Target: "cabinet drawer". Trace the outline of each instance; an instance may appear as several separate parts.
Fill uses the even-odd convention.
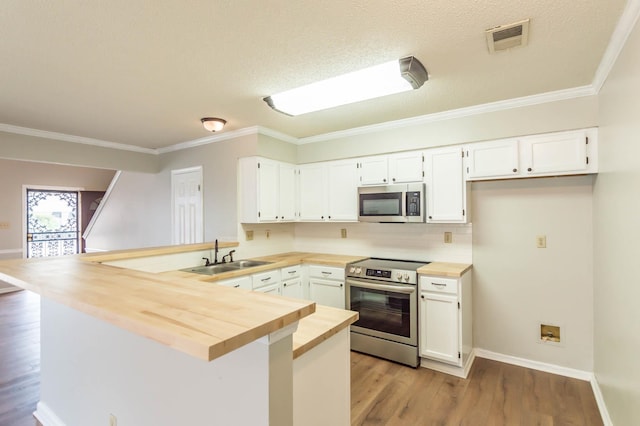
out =
[[[249,275],[244,277],[234,278],[220,281],[216,282],[216,284],[229,287],[249,289],[250,291],[252,288],[252,279]]]
[[[272,284],[276,284],[280,282],[280,270],[274,270],[265,272],[261,273],[252,275],[253,285],[253,289],[255,289],[268,285]]]
[[[425,276],[420,276],[420,291],[425,291],[443,293],[454,294],[458,294],[458,280],[456,279],[435,277]]]
[[[309,277],[314,277],[335,280],[344,280],[345,276],[345,272],[344,268],[332,267],[317,265],[310,265],[309,270]]]
[[[301,265],[297,265],[293,266],[284,268],[281,269],[281,278],[282,280],[286,280],[299,277],[301,276]]]

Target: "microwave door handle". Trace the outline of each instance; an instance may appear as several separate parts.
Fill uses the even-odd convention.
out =
[[[407,217],[407,205],[409,201],[407,196],[407,192],[403,190],[402,195],[402,217],[406,219]]]

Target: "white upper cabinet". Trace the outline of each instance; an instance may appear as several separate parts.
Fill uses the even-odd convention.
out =
[[[423,181],[423,158],[422,151],[412,151],[371,157],[364,157],[359,159],[360,177],[360,185],[381,185],[397,183],[418,182]]]
[[[387,156],[377,156],[373,157],[366,157],[359,159],[360,177],[360,185],[383,185],[389,183],[388,178],[388,163]]]
[[[518,178],[583,174],[597,173],[597,128],[553,133],[543,135],[525,136],[520,138],[470,144],[465,147],[466,163],[466,180]]]
[[[358,221],[357,191],[359,174],[356,159],[329,162],[327,166],[328,178],[328,194],[327,219],[330,221]]]
[[[279,198],[279,213],[276,215],[278,220],[285,221],[292,221],[296,219],[297,182],[296,166],[285,163],[279,163]]]
[[[587,131],[572,131],[546,135],[528,137],[520,141],[521,157],[521,162],[524,172],[529,175],[539,175],[561,173],[565,174],[578,173],[585,173],[589,171],[588,149],[589,137]],[[595,143],[595,138],[592,138],[592,143]]]
[[[298,219],[304,221],[324,221],[328,215],[327,208],[327,167],[326,163],[313,163],[299,166],[299,198],[300,206]]]
[[[388,155],[389,183],[398,183],[419,182],[423,180],[423,163],[424,159],[422,151],[414,151],[410,152],[404,152]]]
[[[467,179],[471,180],[482,179],[491,179],[517,177],[519,170],[519,164],[518,141],[514,139],[505,140],[477,143],[469,145],[465,148],[465,152],[467,163],[466,169],[467,175]]]
[[[466,223],[468,219],[467,206],[467,185],[464,179],[463,160],[463,149],[459,145],[454,147],[438,148],[425,151],[425,176],[427,207],[427,223]]]
[[[251,223],[285,221],[291,221],[295,219],[292,208],[295,212],[295,201],[296,197],[294,165],[259,157],[247,157],[239,159],[238,166],[239,208],[240,222],[245,223]]]

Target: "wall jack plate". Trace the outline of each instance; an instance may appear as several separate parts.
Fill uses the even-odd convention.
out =
[[[452,243],[452,232],[446,231],[448,232],[444,232],[444,243],[448,243],[448,244]]]

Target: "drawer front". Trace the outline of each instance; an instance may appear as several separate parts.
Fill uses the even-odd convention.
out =
[[[301,265],[297,265],[295,266],[287,267],[281,269],[281,277],[283,281],[286,280],[299,277],[301,276]]]
[[[420,291],[425,291],[441,293],[454,294],[458,294],[458,280],[456,279],[436,277],[424,276],[420,276]]]
[[[268,285],[272,284],[276,284],[280,282],[280,270],[273,270],[265,272],[256,274],[252,276],[253,284],[253,289],[259,288]]]
[[[245,276],[247,277],[234,278],[226,280],[217,281],[216,284],[229,287],[238,288],[242,288],[252,290],[252,278],[249,276]]]
[[[309,270],[309,277],[314,277],[335,280],[344,280],[345,276],[345,269],[343,268],[325,266],[317,265],[310,265]]]

